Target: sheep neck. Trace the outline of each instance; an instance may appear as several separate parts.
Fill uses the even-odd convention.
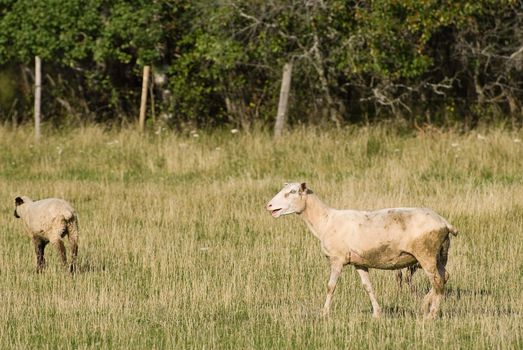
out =
[[[303,219],[313,234],[321,241],[325,235],[326,229],[329,219],[331,209],[325,204],[316,196],[312,194],[307,195],[305,208],[300,214]]]

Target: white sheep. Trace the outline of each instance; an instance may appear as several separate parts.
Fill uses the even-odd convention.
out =
[[[281,191],[267,204],[266,209],[276,218],[282,215],[297,213],[304,220],[311,231],[321,241],[321,249],[329,260],[331,269],[326,298],[323,310],[323,315],[328,315],[334,290],[343,267],[347,265],[354,265],[369,296],[372,304],[374,317],[380,317],[381,311],[370,281],[368,269],[372,268],[393,270],[407,267],[419,263],[429,278],[432,288],[425,297],[422,308],[425,318],[433,318],[437,316],[440,301],[444,291],[445,281],[445,267],[438,257],[443,247],[449,239],[449,234],[457,235],[457,230],[444,219],[430,209],[420,208],[393,208],[374,211],[338,210],[328,207],[303,183],[291,183],[285,185]]]
[[[51,198],[35,201],[26,196],[15,197],[15,209],[14,214],[16,218],[21,218],[27,232],[32,239],[34,244],[36,256],[37,272],[41,272],[45,265],[44,252],[45,246],[50,242],[55,246],[60,255],[63,265],[67,268],[67,260],[63,237],[68,236],[72,259],[69,269],[71,273],[75,273],[78,248],[78,227],[77,216],[72,206],[63,199]]]

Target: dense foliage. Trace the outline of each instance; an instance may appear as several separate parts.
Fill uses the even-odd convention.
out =
[[[523,2],[514,0],[423,0],[330,1],[318,0],[265,1],[259,0],[130,0],[56,1],[0,0],[0,119],[16,123],[30,118],[34,55],[40,55],[44,62],[44,119],[51,120],[118,122],[133,120],[137,114],[141,81],[141,69],[145,64],[153,66],[154,78],[150,91],[154,104],[149,113],[156,121],[171,125],[182,125],[187,122],[202,125],[232,124],[247,128],[255,122],[269,124],[275,116],[283,63],[294,62],[290,108],[292,122],[337,123],[379,120],[386,118],[400,118],[415,124],[461,121],[467,126],[473,126],[482,119],[504,119],[519,126],[523,120]]]

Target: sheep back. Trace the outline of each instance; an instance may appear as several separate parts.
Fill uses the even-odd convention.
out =
[[[64,200],[56,198],[49,198],[41,200],[24,202],[18,209],[18,213],[23,220],[30,234],[39,234],[44,233],[47,239],[56,238],[47,236],[53,231],[58,231],[64,228],[65,223],[76,219],[76,214],[74,209],[69,203]]]

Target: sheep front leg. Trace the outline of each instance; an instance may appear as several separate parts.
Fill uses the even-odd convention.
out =
[[[344,265],[334,261],[331,261],[331,269],[330,276],[327,287],[327,293],[326,300],[324,305],[322,314],[325,317],[329,315],[333,294],[337,284],[337,281],[341,273],[343,266]]]
[[[36,256],[36,269],[37,273],[43,272],[42,271],[45,266],[45,262],[44,253],[45,247],[48,242],[40,238],[34,237],[33,240]]]
[[[357,265],[356,269],[361,279],[364,288],[368,294],[370,298],[373,309],[373,316],[378,319],[381,315],[381,309],[375,296],[372,285],[370,281],[369,272],[368,274],[368,269],[364,267],[358,267]]]

